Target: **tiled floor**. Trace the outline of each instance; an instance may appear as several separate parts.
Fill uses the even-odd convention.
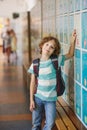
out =
[[[23,85],[23,78],[22,65],[20,59],[20,57],[18,57],[17,62],[15,59],[13,63],[7,63],[6,59],[2,53],[2,51],[0,48],[0,130],[31,130],[31,112],[29,110],[29,98],[26,86]]]

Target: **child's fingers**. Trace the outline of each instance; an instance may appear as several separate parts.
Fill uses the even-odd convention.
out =
[[[74,30],[71,37],[70,42],[73,43],[75,42],[77,35],[76,33],[76,29],[74,29]]]
[[[73,36],[76,36],[76,29],[74,29]]]

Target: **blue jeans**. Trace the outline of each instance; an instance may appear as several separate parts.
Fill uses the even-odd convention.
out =
[[[46,120],[45,118],[45,124],[43,130],[52,130],[53,125],[54,125],[56,114],[56,102],[54,101],[44,101],[36,97],[35,98],[36,107],[34,111],[33,109],[32,116],[32,126],[33,124],[32,130],[41,130],[41,125],[43,117],[44,109],[45,111],[45,116]]]

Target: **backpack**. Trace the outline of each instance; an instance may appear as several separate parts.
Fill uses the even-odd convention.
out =
[[[53,55],[50,57],[53,65],[56,71],[56,83],[57,81],[56,86],[57,96],[62,96],[65,90],[65,84],[64,80],[62,76],[61,67],[58,66],[58,59],[57,55]],[[36,81],[35,79],[36,85],[34,94],[35,92],[36,94],[38,82],[37,76],[38,78],[39,69],[39,65],[40,59],[39,58],[34,60],[33,61],[33,68],[35,76]]]

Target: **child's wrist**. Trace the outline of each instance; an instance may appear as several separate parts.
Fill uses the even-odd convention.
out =
[[[71,44],[75,43],[75,38],[71,37],[70,42]]]

